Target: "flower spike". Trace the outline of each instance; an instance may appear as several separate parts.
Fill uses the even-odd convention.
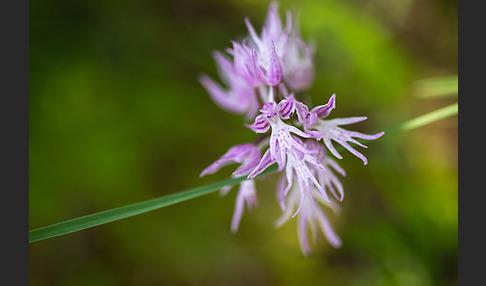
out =
[[[278,2],[272,2],[269,6],[261,32],[257,33],[247,17],[244,21],[249,33],[242,41],[231,41],[232,47],[226,49],[227,54],[213,52],[222,85],[205,75],[200,76],[199,80],[216,104],[227,111],[245,115],[246,127],[258,134],[258,138],[252,143],[237,145],[231,148],[221,157],[201,172],[201,176],[216,172],[225,166],[234,163],[241,164],[231,176],[247,176],[239,185],[231,225],[231,232],[237,232],[245,208],[250,209],[257,205],[255,182],[258,175],[275,163],[280,174],[276,189],[276,199],[283,213],[276,221],[277,227],[294,218],[297,222],[297,234],[301,249],[305,256],[311,255],[309,231],[316,243],[321,233],[332,247],[339,248],[342,243],[329,221],[323,207],[329,207],[335,214],[339,214],[339,204],[344,198],[344,187],[340,180],[347,175],[345,171],[332,157],[343,159],[331,142],[336,141],[366,164],[368,159],[354,148],[350,143],[366,148],[358,139],[375,140],[382,136],[384,132],[371,135],[345,130],[341,126],[364,121],[366,116],[328,119],[332,111],[336,106],[336,95],[332,94],[327,103],[310,108],[297,96],[309,88],[314,79],[314,60],[315,44],[307,43],[302,39],[298,25],[291,13],[286,11],[285,27],[278,13]],[[220,194],[225,195],[231,190],[231,186],[221,187]]]

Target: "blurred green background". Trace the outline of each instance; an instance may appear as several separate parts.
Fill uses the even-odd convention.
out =
[[[232,1],[91,1],[29,1],[30,14],[29,193],[29,230],[72,218],[160,196],[227,178],[237,166],[228,167],[213,175],[199,178],[200,171],[236,144],[253,141],[257,135],[243,126],[243,117],[219,109],[196,79],[201,72],[218,77],[211,51],[227,49],[232,39],[239,39],[246,34],[243,18],[247,16],[259,31],[269,5],[267,1],[246,0]],[[343,242],[342,249],[333,249],[323,240],[313,246],[314,254],[307,259],[301,254],[294,219],[277,230],[273,225],[280,212],[275,196],[275,173],[257,182],[259,207],[245,214],[236,235],[229,232],[236,191],[222,197],[216,193],[138,216],[28,245],[30,285],[420,285],[457,285],[457,201],[457,116],[415,130],[383,137],[367,143],[369,149],[360,149],[370,160],[367,166],[348,152],[341,152],[345,159],[338,161],[348,173],[342,180],[346,194],[340,216],[329,215]],[[457,101],[457,96],[423,98],[415,87],[419,79],[457,74],[457,1],[419,0],[388,1],[384,0],[317,0],[313,1],[281,1],[280,14],[286,9],[300,12],[299,21],[304,39],[316,41],[316,80],[309,92],[313,105],[324,104],[333,93],[337,93],[337,105],[330,117],[367,116],[369,120],[349,127],[365,133],[374,133],[411,118]]]

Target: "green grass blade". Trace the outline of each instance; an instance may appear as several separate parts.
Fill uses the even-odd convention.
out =
[[[458,114],[458,102],[450,105],[436,110],[414,118],[393,127],[389,128],[385,131],[385,134],[390,134],[398,132],[406,131],[414,129],[434,122],[454,115]]]
[[[153,199],[120,207],[65,221],[48,226],[29,231],[29,243],[70,233],[115,221],[158,209],[201,196],[220,190],[223,186],[232,186],[242,181],[247,177],[243,177],[231,178],[204,186],[198,187]],[[389,134],[414,129],[458,113],[458,103],[456,103],[420,116],[385,130],[385,134]],[[260,176],[277,170],[277,166],[273,165],[260,175]]]
[[[427,98],[443,96],[452,96],[457,95],[458,91],[458,78],[457,74],[452,76],[447,76],[420,80],[415,83],[414,90],[418,98]]]
[[[158,209],[201,196],[220,190],[223,186],[231,186],[243,181],[246,177],[243,176],[235,178],[231,178],[204,186],[198,187],[153,199],[140,202],[88,215],[65,221],[48,226],[29,231],[29,243],[70,233],[115,221]],[[272,166],[260,175],[276,170],[276,166]]]

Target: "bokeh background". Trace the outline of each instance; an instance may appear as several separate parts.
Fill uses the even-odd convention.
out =
[[[35,0],[29,2],[30,13],[29,214],[29,230],[84,215],[172,193],[227,178],[234,168],[228,167],[213,175],[199,178],[199,172],[234,145],[255,140],[256,134],[243,127],[243,117],[219,109],[196,79],[201,72],[218,77],[211,51],[227,49],[231,41],[246,35],[243,18],[248,16],[258,31],[263,23],[269,2],[253,0],[223,1],[152,1]],[[313,245],[314,253],[307,259],[301,254],[294,220],[277,229],[272,225],[281,212],[275,199],[275,173],[257,182],[260,206],[244,215],[238,234],[229,232],[236,192],[222,197],[215,193],[145,214],[29,245],[29,273],[31,285],[428,285],[457,285],[458,236],[457,117],[452,117],[418,129],[388,136],[367,143],[369,149],[361,149],[370,161],[367,166],[347,151],[339,162],[348,172],[343,180],[346,196],[339,216],[329,215],[343,242],[342,249],[333,249],[324,239]],[[457,1],[421,0],[316,0],[312,1],[281,1],[280,14],[286,9],[300,12],[299,22],[304,38],[317,42],[315,83],[308,92],[314,105],[326,103],[332,93],[337,93],[337,106],[331,117],[368,116],[367,121],[353,125],[352,129],[366,133],[374,133],[416,116],[456,102],[457,94],[425,99],[416,88],[420,79],[457,74]]]

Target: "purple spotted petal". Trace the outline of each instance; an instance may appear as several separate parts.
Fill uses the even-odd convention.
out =
[[[367,147],[353,138],[354,137],[369,140],[374,140],[382,136],[385,132],[381,132],[374,135],[369,135],[357,132],[348,131],[337,126],[354,123],[362,121],[366,119],[366,117],[352,117],[350,118],[345,118],[329,120],[319,120],[313,127],[318,131],[309,131],[307,132],[313,139],[322,140],[330,152],[339,159],[343,158],[334,147],[331,141],[332,140],[337,142],[363,161],[366,166],[367,162],[367,158],[347,143],[350,142],[362,147],[367,148]]]
[[[272,128],[272,132],[270,138],[270,148],[272,156],[277,162],[279,166],[279,172],[285,167],[286,155],[291,152],[297,156],[298,152],[306,154],[312,154],[314,151],[309,150],[301,143],[296,140],[292,137],[291,133],[306,138],[311,136],[303,132],[294,126],[289,125],[284,123],[280,118],[274,117],[270,122]]]
[[[274,86],[278,85],[281,81],[283,76],[283,69],[281,60],[277,54],[273,40],[272,43],[272,55],[270,60],[270,64],[268,68],[268,81],[269,85]]]
[[[257,75],[259,76],[260,80],[268,85],[274,86],[278,85],[281,81],[283,76],[283,69],[281,61],[275,49],[273,42],[272,43],[271,56],[269,60],[269,64],[266,72],[262,71],[262,68],[259,66],[257,53],[254,47],[252,51],[252,56],[253,66],[255,70]]]
[[[283,99],[277,106],[277,109],[279,114],[282,119],[287,119],[291,117],[295,111],[296,101],[293,94],[290,94],[287,98]]]
[[[267,132],[270,128],[270,124],[267,119],[267,118],[264,114],[260,114],[255,118],[255,122],[252,124],[246,126],[255,132],[258,133],[263,133]]]
[[[322,119],[328,116],[332,110],[333,109],[335,108],[335,94],[333,94],[329,100],[327,104],[319,106],[316,107],[311,110],[311,113],[314,113],[318,118]]]
[[[268,102],[264,104],[260,110],[261,113],[268,118],[277,115],[278,110],[276,105],[275,102]]]
[[[296,111],[298,120],[306,129],[310,127],[315,123],[317,119],[317,115],[314,113],[309,112],[308,106],[303,103],[298,101],[296,101],[295,109]]]
[[[309,113],[309,110],[307,106],[303,103],[298,101],[296,101],[296,113],[299,121],[300,121],[303,125]]]

